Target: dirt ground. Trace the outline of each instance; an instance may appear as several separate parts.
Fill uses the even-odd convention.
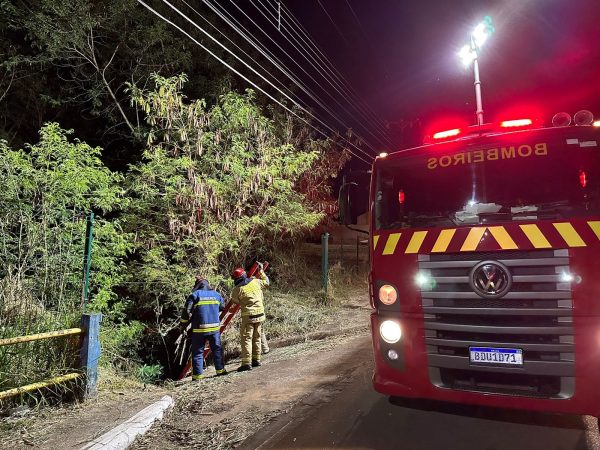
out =
[[[223,377],[213,377],[215,368],[211,367],[205,373],[209,376],[200,382],[170,383],[162,387],[145,387],[141,389],[114,389],[102,392],[97,400],[81,404],[52,408],[43,408],[21,417],[11,417],[0,420],[0,448],[21,449],[76,449],[121,423],[166,394],[174,396],[176,404],[168,416],[134,444],[134,449],[209,448],[224,449],[238,446],[266,423],[287,411],[310,395],[311,401],[318,397],[323,400],[336,391],[336,385],[344,379],[344,374],[355,369],[366,358],[371,358],[368,348],[362,348],[368,332],[369,312],[366,293],[361,290],[344,301],[334,319],[315,330],[324,334],[337,333],[324,339],[280,347],[274,341],[272,351],[263,357],[264,365],[249,372],[236,373],[239,361],[230,361],[226,368],[231,373]]]
[[[350,335],[333,337],[319,341],[300,344],[275,350],[265,357],[265,365],[244,373],[232,373],[227,376],[210,378],[197,383],[189,383],[177,389],[177,404],[166,420],[154,427],[134,445],[133,449],[196,449],[201,448],[224,449],[235,447],[279,415],[284,414],[308,397],[313,401],[320,402],[325,401],[335,393],[347,374],[363,364],[365,358],[371,358],[368,346],[364,346],[368,332],[366,325],[360,333],[355,332]],[[234,365],[227,370],[236,370]]]
[[[109,392],[105,391],[98,399],[78,404],[70,404],[59,407],[46,407],[31,411],[21,417],[15,416],[4,419],[0,424],[0,449],[16,449],[65,450],[78,449],[91,440],[101,435],[134,415],[139,411],[162,397],[167,390],[155,387],[146,387],[136,391],[130,390]]]

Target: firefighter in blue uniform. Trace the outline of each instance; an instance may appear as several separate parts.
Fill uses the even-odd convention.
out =
[[[211,288],[208,281],[198,276],[192,292],[187,299],[182,313],[181,322],[182,327],[186,327],[191,319],[191,326],[192,374],[192,380],[199,380],[203,378],[203,354],[206,341],[208,341],[212,352],[217,375],[225,375],[226,371],[224,367],[223,354],[221,343],[219,312],[224,309],[224,301],[221,295],[215,290]]]

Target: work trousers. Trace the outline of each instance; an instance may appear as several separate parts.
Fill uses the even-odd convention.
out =
[[[221,337],[220,332],[215,332],[211,333],[192,333],[192,341],[191,345],[192,355],[192,361],[193,375],[195,376],[203,374],[203,357],[206,341],[208,341],[213,356],[215,368],[218,372],[224,369],[222,346],[221,345]]]
[[[261,355],[261,341],[262,321],[257,321],[246,317],[242,317],[242,321],[240,329],[241,337],[242,360],[241,361],[242,365],[246,365],[251,363],[251,360],[260,361]]]
[[[261,345],[262,353],[265,354],[269,352],[270,350],[267,339],[264,324],[264,322],[262,327],[261,334]]]

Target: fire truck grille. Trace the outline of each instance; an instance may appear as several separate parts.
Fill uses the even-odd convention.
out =
[[[472,253],[429,255],[419,255],[419,270],[426,281],[421,289],[425,338],[428,357],[430,378],[433,384],[442,388],[543,398],[568,398],[573,395],[575,362],[571,285],[561,279],[569,271],[569,250],[537,250],[494,253]],[[513,282],[510,291],[500,298],[485,299],[476,292],[469,281],[470,270],[481,261],[496,261],[508,268]],[[517,349],[522,351],[523,364],[518,366],[494,364],[471,364],[469,347]]]

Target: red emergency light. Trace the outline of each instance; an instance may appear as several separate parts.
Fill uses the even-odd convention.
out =
[[[433,135],[433,139],[444,139],[455,136],[459,135],[461,132],[461,130],[457,128],[453,129],[438,132],[434,134]]]
[[[579,178],[580,184],[582,188],[586,188],[587,184],[587,177],[585,171],[581,170],[579,172]]]
[[[518,120],[513,120],[503,121],[500,123],[500,127],[507,128],[516,127],[520,127],[529,126],[533,124],[533,121],[530,119],[516,119]]]
[[[500,132],[502,130],[509,128],[513,128],[513,129],[530,127],[534,124],[534,120],[529,118],[522,118],[524,119],[509,120],[493,123],[489,123],[445,130],[437,132],[425,138],[425,143],[433,143],[437,141],[451,140],[476,135],[480,135],[488,133]]]

